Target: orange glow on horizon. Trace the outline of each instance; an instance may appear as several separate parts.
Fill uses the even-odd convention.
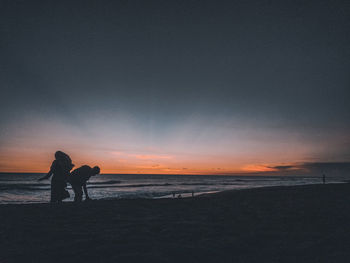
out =
[[[106,174],[183,174],[194,175],[198,174],[209,175],[232,175],[237,174],[244,175],[264,173],[278,171],[267,164],[246,164],[242,165],[231,163],[225,161],[225,167],[219,168],[218,160],[196,160],[192,161],[186,160],[177,160],[176,156],[153,154],[125,154],[121,152],[113,152],[109,154],[109,158],[94,158],[94,156],[83,155],[79,158],[75,158],[79,154],[71,154],[71,156],[76,168],[86,164],[91,166],[98,165],[101,169],[101,173]],[[17,153],[12,156],[7,156],[0,160],[0,172],[19,172],[46,173],[49,169],[50,165],[53,160],[53,154],[38,154],[35,156],[29,156],[24,152],[21,155]]]
[[[14,128],[13,134],[3,144],[0,150],[0,172],[21,172],[46,173],[50,167],[56,150],[61,150],[70,155],[76,168],[82,165],[100,166],[102,173],[119,174],[204,174],[223,175],[238,174],[242,175],[270,173],[275,175],[279,170],[272,168],[280,164],[287,164],[291,162],[303,162],[303,157],[309,155],[312,148],[305,144],[295,144],[295,148],[289,148],[286,152],[285,140],[271,142],[260,139],[250,139],[244,140],[245,133],[233,135],[229,133],[214,137],[215,129],[200,133],[193,133],[191,128],[174,130],[164,138],[158,138],[153,141],[146,137],[135,128],[131,129],[107,129],[102,125],[92,125],[88,127],[104,127],[96,130],[79,130],[52,122],[52,123],[33,122],[35,124],[28,124],[28,127],[38,127],[34,130]]]
[[[243,167],[242,170],[245,172],[273,172],[277,171],[276,169],[272,168],[267,165],[255,164],[251,164]]]
[[[78,146],[69,150],[53,146],[48,149],[44,148],[21,148],[13,147],[8,149],[4,148],[0,152],[0,172],[18,172],[47,173],[54,158],[54,152],[57,150],[62,150],[70,155],[76,168],[86,164],[92,166],[98,165],[101,169],[101,173],[108,174],[183,174],[194,175],[198,174],[209,175],[242,175],[270,173],[275,174],[278,170],[271,168],[283,162],[274,162],[274,166],[266,162],[262,163],[257,159],[252,159],[248,161],[246,156],[223,154],[201,154],[186,152],[168,152],[157,149],[135,150],[128,149],[119,151],[99,149],[91,149],[86,147]],[[269,156],[263,156],[267,159],[274,160],[274,155]]]

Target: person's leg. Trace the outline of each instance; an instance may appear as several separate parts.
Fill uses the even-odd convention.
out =
[[[74,201],[77,202],[81,202],[82,200],[82,194],[83,196],[82,187],[80,186],[72,186],[74,193]]]
[[[57,186],[55,182],[51,182],[51,190],[50,203],[57,203]]]
[[[56,186],[57,184],[56,189],[57,187],[56,192],[57,192],[56,195],[57,202],[60,203],[65,199],[69,197],[69,194],[67,190],[66,192],[65,186],[66,188],[66,184],[65,181],[61,180],[59,180],[58,182],[57,180]]]
[[[66,199],[70,197],[70,195],[67,189],[66,190],[66,185],[64,185],[63,190],[63,196],[62,200]]]
[[[82,187],[80,186],[77,192],[78,193],[77,198],[77,200],[78,202],[82,202],[82,198],[83,194]]]

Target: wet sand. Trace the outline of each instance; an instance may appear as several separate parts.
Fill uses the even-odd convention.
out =
[[[350,262],[350,184],[307,185],[306,186],[278,187],[233,191],[192,198],[148,200],[125,200],[95,201],[80,204],[66,203],[59,205],[41,204],[19,205],[0,205],[0,262],[189,262],[328,262]]]

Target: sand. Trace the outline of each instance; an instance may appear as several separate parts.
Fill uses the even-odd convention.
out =
[[[327,184],[289,187],[274,187],[226,192],[193,198],[148,200],[114,200],[106,201],[98,200],[82,204],[66,203],[59,205],[41,204],[19,205],[0,205],[0,262],[189,262],[350,262],[350,184]]]

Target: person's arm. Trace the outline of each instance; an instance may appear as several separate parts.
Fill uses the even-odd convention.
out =
[[[53,173],[52,168],[52,166],[50,170],[45,176],[44,176],[38,179],[38,181],[40,181],[50,178]]]
[[[85,200],[91,200],[89,196],[88,195],[87,186],[86,185],[86,181],[83,185],[83,188],[85,196]]]

